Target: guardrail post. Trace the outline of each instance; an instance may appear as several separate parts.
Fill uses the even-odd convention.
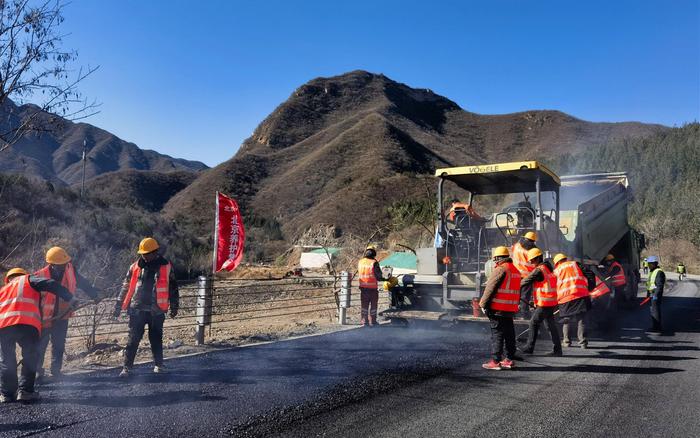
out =
[[[198,279],[198,287],[196,305],[196,325],[195,340],[197,345],[201,345],[204,344],[205,334],[205,326],[210,325],[211,323],[212,300],[213,292],[213,278],[209,276],[200,276]]]
[[[340,277],[340,284],[339,307],[339,312],[338,321],[340,325],[346,325],[346,316],[347,310],[350,306],[351,298],[351,279],[350,274],[346,271],[342,271]]]

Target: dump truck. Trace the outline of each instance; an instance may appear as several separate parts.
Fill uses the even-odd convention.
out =
[[[526,161],[437,169],[437,223],[434,247],[417,249],[417,274],[404,276],[397,291],[401,299],[395,301],[396,305],[381,314],[392,321],[416,319],[458,321],[479,318],[477,303],[493,265],[491,255],[493,248],[500,246],[510,247],[527,231],[537,231],[538,245],[547,259],[560,252],[566,253],[570,258],[588,265],[595,272],[599,263],[610,252],[622,263],[629,278],[638,278],[639,254],[644,245],[644,237],[629,226],[627,218],[631,192],[626,173],[610,173],[559,177],[556,173],[537,161]],[[449,215],[445,198],[448,193],[461,192],[472,211],[458,211]],[[482,205],[496,208],[487,214],[479,209]],[[480,198],[487,198],[487,202],[479,203]]]

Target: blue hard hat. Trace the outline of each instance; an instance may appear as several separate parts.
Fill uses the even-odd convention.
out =
[[[648,257],[647,258],[647,262],[650,263],[659,263],[659,258],[656,256],[650,256]]]

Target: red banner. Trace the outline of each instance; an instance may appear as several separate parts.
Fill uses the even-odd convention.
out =
[[[239,264],[243,257],[243,252],[245,236],[243,223],[239,207],[235,200],[217,192],[216,211],[216,218],[214,242],[215,246],[214,251],[214,272],[218,272],[222,270],[233,271]]]

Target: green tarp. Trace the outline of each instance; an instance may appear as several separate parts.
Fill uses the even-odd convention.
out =
[[[416,270],[417,266],[417,259],[416,255],[410,252],[395,252],[386,258],[380,261],[380,267],[390,266],[396,268],[411,270]]]

